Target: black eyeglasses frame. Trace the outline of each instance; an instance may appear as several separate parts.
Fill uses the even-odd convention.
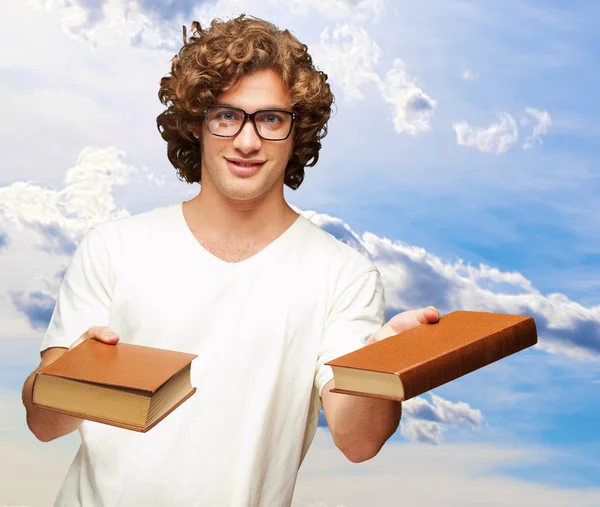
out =
[[[204,110],[204,114],[206,126],[209,133],[217,137],[230,138],[236,137],[242,130],[248,120],[250,120],[258,137],[266,141],[283,141],[288,139],[293,129],[293,126],[296,119],[296,112],[275,108],[270,108],[258,110],[253,113],[248,113],[240,108],[227,105],[215,104],[216,105],[207,106]],[[271,112],[269,111],[284,113],[291,115],[291,121],[289,131],[285,137],[276,139],[271,139],[263,137],[259,132],[255,122],[255,115],[260,113]],[[244,114],[244,118],[239,129],[235,134],[229,135],[216,134],[210,130],[208,119],[208,111],[215,108],[225,108],[237,111]]]

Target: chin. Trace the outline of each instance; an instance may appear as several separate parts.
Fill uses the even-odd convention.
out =
[[[250,188],[239,188],[239,186],[220,189],[221,193],[225,196],[230,200],[244,202],[249,202],[257,200],[261,200],[271,193],[270,189],[260,188],[254,187],[256,186],[249,185]]]

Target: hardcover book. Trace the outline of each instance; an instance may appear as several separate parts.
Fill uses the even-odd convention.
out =
[[[529,347],[537,344],[537,330],[533,317],[508,314],[459,310],[440,317],[436,323],[426,323],[371,344],[326,363],[332,367],[335,387],[332,392],[400,401],[405,401]]]
[[[106,344],[94,339],[88,339],[65,353],[55,361],[45,367],[36,374],[33,389],[33,404],[48,409],[85,419],[140,432],[148,431],[195,393],[196,389],[191,384],[191,363],[198,355],[119,342],[114,345]]]

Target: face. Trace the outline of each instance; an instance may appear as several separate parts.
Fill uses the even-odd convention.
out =
[[[228,200],[247,204],[263,201],[270,196],[283,194],[284,172],[292,153],[293,145],[293,131],[287,139],[280,141],[267,141],[258,136],[251,121],[247,121],[238,135],[232,138],[217,137],[209,133],[203,121],[201,140],[202,144],[202,171],[201,175],[202,191],[217,192]],[[291,111],[288,91],[277,74],[270,70],[264,70],[242,78],[233,89],[217,98],[217,103],[236,107],[253,114],[256,110],[276,108]]]

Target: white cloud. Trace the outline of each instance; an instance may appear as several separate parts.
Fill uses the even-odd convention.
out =
[[[51,443],[41,443],[30,433],[26,425],[25,410],[21,401],[20,392],[0,388],[0,407],[7,409],[9,423],[0,425],[0,447],[2,454],[0,461],[0,505],[14,506],[29,505],[37,507],[51,507],[70,464],[77,450],[79,438],[76,433]]]
[[[526,113],[533,117],[534,122],[532,134],[526,138],[522,147],[524,149],[531,149],[536,143],[543,144],[541,136],[547,133],[549,127],[552,123],[551,117],[548,111],[544,111],[533,108],[526,108]],[[521,122],[522,125],[528,125],[529,121],[524,118]]]
[[[251,11],[253,15],[271,13],[270,17],[279,15],[272,10],[282,6],[278,0],[231,0],[205,1],[183,0],[176,2],[157,2],[150,0],[99,0],[92,2],[84,0],[29,0],[29,5],[36,9],[42,9],[59,15],[63,30],[69,36],[79,41],[86,42],[95,48],[115,44],[119,41],[125,41],[151,48],[160,49],[170,48],[176,50],[180,44],[181,24],[189,24],[194,18],[207,25],[214,18],[225,18]],[[285,5],[286,12],[295,16],[317,15],[334,21],[351,20],[359,22],[375,21],[381,12],[383,0],[292,0]]]
[[[395,59],[391,68],[383,79],[375,72],[374,68],[378,62],[382,53],[380,48],[370,37],[364,28],[349,24],[335,26],[331,31],[328,27],[321,33],[320,44],[314,51],[315,61],[319,67],[327,73],[334,83],[339,83],[344,93],[344,98],[350,101],[364,99],[363,88],[368,85],[376,85],[383,99],[393,107],[393,119],[395,131],[400,134],[416,135],[428,131],[438,103],[419,87],[415,78],[409,75],[402,60]]]
[[[375,458],[360,464],[349,463],[335,447],[326,432],[318,429],[314,442],[303,463],[294,495],[295,499],[318,499],[326,505],[347,505],[351,507],[395,507],[400,504],[427,507],[451,506],[472,507],[502,507],[517,505],[532,507],[598,507],[599,488],[579,489],[542,484],[506,474],[506,470],[522,466],[542,466],[555,460],[572,459],[567,450],[563,453],[539,446],[521,445],[517,447],[473,444],[446,444],[439,446],[427,446],[389,441]]]
[[[487,127],[474,127],[470,125],[465,121],[453,123],[453,127],[456,133],[458,145],[469,147],[474,147],[480,151],[498,154],[505,153],[518,139],[518,127],[513,117],[507,113],[498,114],[499,121]]]
[[[362,253],[369,255],[360,237],[351,229],[349,225],[339,218],[309,210],[302,210],[296,206],[292,206],[296,212],[301,213],[307,218],[317,225],[345,243],[351,246]]]
[[[339,19],[372,20],[377,19],[381,11],[383,4],[383,0],[329,0],[325,1],[321,0],[292,0],[288,2],[289,7],[296,13],[302,14],[317,13],[329,19]],[[270,0],[270,2],[280,6],[279,0]]]
[[[461,74],[461,79],[468,81],[474,81],[480,76],[476,72],[470,69],[465,69]]]
[[[364,85],[378,83],[379,76],[373,71],[373,67],[379,59],[381,51],[377,44],[371,40],[367,32],[364,28],[348,24],[334,26],[331,30],[327,28],[320,34],[320,45],[313,50],[314,61],[319,68],[327,73],[333,81],[339,83],[347,100],[357,100],[365,98],[361,89]]]
[[[442,441],[445,431],[445,429],[443,425],[430,421],[423,421],[412,419],[402,420],[400,429],[403,437],[413,442],[433,444],[438,444]]]
[[[465,507],[523,505],[530,507],[598,507],[597,499],[600,492],[596,489],[580,490],[539,484],[510,476],[504,471],[521,466],[542,466],[553,461],[574,460],[568,451],[557,451],[523,444],[516,447],[481,444],[446,444],[439,446],[426,446],[389,440],[375,458],[360,464],[350,463],[334,445],[327,430],[318,429],[311,447],[301,467],[295,491],[293,507],[396,507],[400,493],[404,503],[426,507],[437,507],[441,505],[460,505]],[[56,495],[79,445],[79,437],[74,433],[49,444],[42,444],[29,434],[24,422],[24,410],[17,392],[0,389],[0,406],[6,408],[11,420],[10,432],[0,434],[0,447],[3,451],[3,458],[0,462],[0,505],[34,505],[38,507],[50,507]],[[36,487],[31,489],[31,477],[36,477]],[[435,488],[431,487],[431,477],[435,478]]]
[[[574,357],[600,356],[600,307],[585,307],[558,293],[542,294],[522,274],[502,271],[486,265],[467,265],[460,259],[452,263],[447,262],[421,248],[389,240],[367,232],[360,236],[340,219],[310,211],[302,212],[318,225],[372,258],[381,272],[385,285],[387,306],[395,310],[423,307],[433,304],[443,312],[460,309],[531,315],[535,317],[540,338],[538,347],[554,353],[567,354]],[[116,148],[99,149],[88,147],[81,152],[75,165],[67,170],[64,188],[57,190],[30,182],[18,181],[0,189],[0,229],[4,230],[6,244],[2,249],[3,261],[0,271],[0,278],[6,281],[6,290],[20,295],[10,302],[10,312],[0,303],[0,316],[14,311],[13,303],[24,309],[28,307],[44,313],[46,296],[53,294],[58,282],[57,273],[68,259],[72,248],[90,226],[101,221],[128,215],[129,211],[117,206],[113,193],[116,185],[128,187],[131,182],[137,187],[149,175],[123,162],[124,153]]]
[[[408,245],[366,232],[361,237],[350,231],[338,219],[313,212],[302,213],[321,227],[334,233],[341,230],[340,238],[372,258],[382,275],[388,308],[396,310],[418,308],[433,305],[444,312],[462,309],[534,316],[540,341],[536,347],[551,353],[563,354],[580,359],[600,358],[600,306],[586,307],[559,293],[542,294],[521,274],[513,272],[504,272],[484,264],[478,266],[466,265],[462,259],[449,263],[419,247]]]
[[[462,427],[467,426],[473,429],[480,429],[483,423],[483,417],[480,410],[474,409],[464,402],[453,402],[432,394],[432,403],[422,397],[417,397],[403,403],[403,415],[401,423],[401,432],[404,437],[414,442],[438,444],[442,441],[444,434],[449,427]]]
[[[599,332],[600,308],[586,308],[559,294],[542,295],[521,273],[506,272],[487,266],[464,266],[462,261],[450,264],[420,248],[388,240],[369,233],[359,236],[341,219],[304,210],[306,216],[345,241],[366,252],[376,262],[384,279],[387,303],[396,308],[413,308],[433,303],[443,310],[464,308],[513,313],[534,314],[539,325],[541,346],[551,351],[571,354],[577,348],[587,354],[598,354],[598,343],[593,334]],[[325,481],[323,474],[299,481],[298,498],[312,498],[325,505],[357,507],[376,504],[382,507],[389,505],[400,476],[407,501],[421,501],[420,505],[436,505],[437,497],[428,491],[426,496],[413,485],[426,472],[445,475],[439,490],[447,499],[459,494],[450,487],[453,483],[475,488],[472,505],[481,505],[486,490],[500,493],[496,505],[510,505],[518,497],[514,491],[533,502],[526,505],[592,505],[591,494],[575,491],[561,491],[493,474],[489,476],[477,475],[479,465],[486,469],[517,462],[534,463],[536,459],[554,459],[546,454],[537,456],[536,451],[450,445],[413,447],[389,442],[378,457],[360,466],[364,474],[351,480],[344,474],[361,470],[355,465],[333,461],[338,458],[331,455],[318,463],[305,463],[302,468],[309,475],[321,466],[329,473]],[[75,237],[96,220],[126,215],[128,211],[118,208],[112,194],[116,185],[127,185],[137,172],[123,161],[124,154],[116,148],[101,150],[88,148],[83,150],[74,167],[68,169],[64,189],[56,190],[30,183],[20,182],[0,189],[0,201],[9,205],[0,215],[9,223],[6,228],[12,242],[7,248],[9,254],[18,244],[21,263],[19,270],[13,261],[0,267],[0,278],[28,287],[33,272],[38,276],[52,276],[56,271],[37,261],[41,244],[25,243],[24,237],[41,235],[39,224],[59,223],[58,232],[71,233]],[[432,395],[432,402],[419,397],[406,403],[401,432],[407,439],[419,442],[439,443],[450,426],[480,428],[483,420],[479,411],[462,402],[454,402]],[[41,448],[15,446],[2,448],[21,455],[11,473],[7,473],[4,483],[16,490],[11,478],[41,460]],[[508,295],[479,285],[483,281],[514,286],[518,293]],[[357,496],[334,497],[335,492],[327,489],[325,482],[343,490],[350,488]],[[35,503],[28,496],[25,500],[0,497],[0,501]],[[430,454],[429,447],[450,449],[437,454]],[[52,260],[58,257],[51,248],[44,255]],[[18,202],[21,188],[25,192],[23,202]],[[385,463],[383,470],[367,468]],[[47,480],[46,488],[59,486]],[[7,336],[8,330],[3,326],[2,335]],[[68,463],[66,457],[56,463]],[[4,277],[10,270],[12,278]]]
[[[388,72],[385,79],[380,85],[382,97],[394,107],[394,127],[397,133],[415,135],[431,130],[430,124],[437,106],[437,101],[432,98],[417,85],[416,80],[407,73],[404,62],[399,59],[395,59],[392,68]]]
[[[132,34],[150,23],[140,10],[138,2],[131,0],[101,0],[94,2],[88,2],[84,0],[29,0],[29,5],[37,10],[42,9],[50,13],[55,13],[59,15],[64,33],[76,40],[88,43],[94,48],[107,45],[112,45],[123,39],[129,40]]]
[[[59,190],[50,189],[31,182],[18,181],[8,186],[0,187],[0,210],[5,220],[16,230],[20,230],[25,226],[38,229],[41,233],[40,240],[44,243],[53,236],[48,233],[47,227],[57,226],[71,241],[77,241],[95,223],[129,215],[127,211],[117,207],[112,192],[113,186],[125,184],[137,169],[125,164],[121,159],[125,154],[113,147],[102,149],[87,147],[82,150],[74,166],[67,170],[63,188]]]
[[[51,313],[62,274],[75,247],[85,232],[96,223],[129,215],[129,211],[118,206],[113,195],[114,187],[132,183],[139,187],[146,183],[148,187],[164,184],[161,178],[145,168],[139,169],[124,163],[125,153],[113,147],[103,149],[88,147],[82,150],[74,166],[67,170],[63,187],[58,190],[32,182],[18,181],[0,188],[0,225],[6,245],[1,249],[2,261],[0,272],[4,290],[0,295],[0,319],[3,323],[3,331],[0,336],[12,339],[19,337],[34,336],[45,327],[45,320]]]
[[[453,123],[453,127],[457,136],[457,144],[462,146],[473,147],[483,152],[488,152],[499,154],[507,152],[518,140],[518,126],[513,116],[508,113],[505,112],[498,114],[499,121],[487,127],[475,127],[470,125],[465,121]],[[552,123],[551,117],[548,111],[528,107],[524,110],[533,118],[533,126],[531,135],[526,138],[522,146],[523,149],[531,149],[536,143],[543,144],[541,136],[547,133],[549,127]],[[522,126],[529,126],[531,121],[524,117],[520,122]]]

